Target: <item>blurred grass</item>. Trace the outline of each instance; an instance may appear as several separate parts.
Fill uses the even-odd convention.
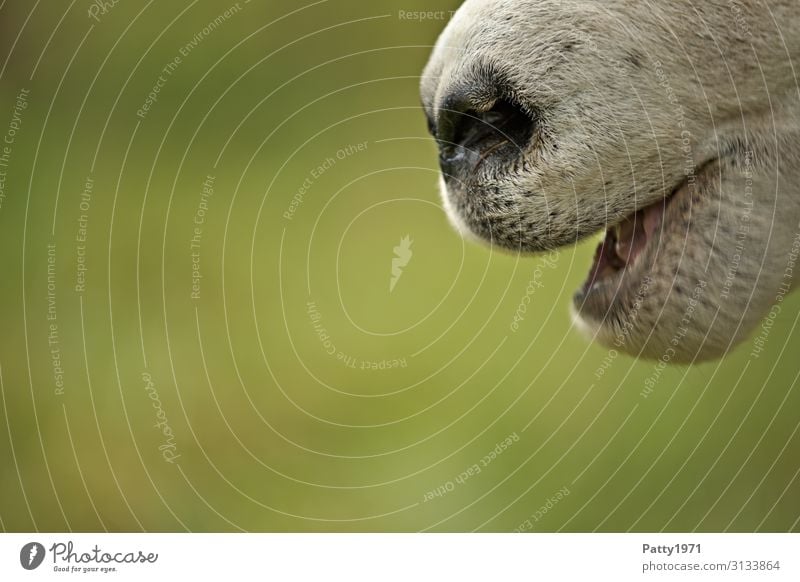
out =
[[[534,525],[536,530],[796,530],[800,503],[797,464],[797,297],[789,299],[770,334],[767,353],[753,361],[746,345],[720,364],[667,369],[650,399],[639,394],[654,365],[619,357],[598,380],[607,350],[589,345],[572,329],[568,314],[569,296],[585,276],[592,245],[562,251],[555,269],[545,269],[519,332],[509,328],[539,259],[512,257],[460,240],[438,205],[436,155],[418,105],[418,77],[444,20],[402,21],[399,10],[453,10],[459,2],[390,2],[377,5],[332,0],[310,4],[252,1],[203,40],[170,77],[144,120],[136,115],[166,63],[228,4],[119,3],[97,22],[86,17],[87,4],[6,2],[1,10],[0,132],[22,87],[32,92],[12,154],[0,216],[4,274],[0,281],[4,331],[0,338],[3,414],[0,435],[0,524],[6,530],[259,530],[263,531],[514,530],[565,486],[571,493]],[[65,378],[64,395],[56,394],[48,335],[47,244],[56,244],[56,322]],[[193,301],[190,238],[207,175],[216,176],[200,246],[201,298]],[[449,483],[514,433],[521,439],[453,491],[425,502],[425,494]],[[150,373],[180,458],[166,463],[159,449],[165,442],[141,374]],[[87,289],[75,292],[79,215],[88,214]],[[406,234],[413,238],[413,256],[394,292],[389,293],[393,249]],[[338,159],[317,178],[311,173],[343,147],[366,142],[366,150]],[[312,301],[336,353],[329,356],[307,312]],[[408,367],[363,371],[361,364],[405,358]],[[95,185],[89,212],[80,210],[80,195],[88,175]],[[283,216],[307,178],[312,182],[290,221]]]

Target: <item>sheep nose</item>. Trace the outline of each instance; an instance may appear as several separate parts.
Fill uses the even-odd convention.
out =
[[[519,107],[503,99],[497,99],[490,107],[478,110],[465,93],[453,93],[444,100],[438,112],[435,134],[440,152],[439,158],[440,166],[445,178],[456,176],[468,169],[472,169],[490,152],[501,154],[501,146],[507,144],[518,153],[529,143],[533,134],[535,124],[534,119]]]
[[[490,131],[465,95],[453,95],[446,99],[439,111],[436,129],[436,137],[440,153],[439,158],[441,170],[446,177],[457,173],[459,168],[472,165],[477,161],[479,156],[475,147],[476,142],[480,140],[481,135]]]

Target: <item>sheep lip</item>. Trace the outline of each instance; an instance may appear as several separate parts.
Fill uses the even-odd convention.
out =
[[[587,279],[575,297],[575,304],[580,307],[591,294],[613,289],[615,298],[624,284],[625,275],[637,267],[648,249],[659,244],[663,231],[663,225],[667,217],[666,210],[682,187],[678,186],[671,195],[639,209],[606,229],[604,239],[598,244]]]

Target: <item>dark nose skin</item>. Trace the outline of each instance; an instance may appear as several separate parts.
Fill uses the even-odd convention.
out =
[[[445,99],[438,113],[438,121],[436,127],[436,138],[438,142],[440,153],[439,159],[442,172],[445,178],[451,178],[464,169],[474,166],[480,157],[477,147],[481,134],[487,134],[491,130],[475,111],[465,93],[453,93]]]
[[[480,157],[477,150],[468,148],[461,144],[454,145],[450,144],[441,147],[439,159],[440,166],[443,176],[448,180],[455,179],[466,170],[473,168],[478,162]]]
[[[493,102],[478,109],[465,92],[453,91],[443,101],[437,112],[435,123],[429,122],[437,141],[440,152],[440,166],[446,180],[462,179],[476,169],[479,164],[493,156],[521,155],[531,141],[537,126],[537,115],[507,99],[496,98]]]

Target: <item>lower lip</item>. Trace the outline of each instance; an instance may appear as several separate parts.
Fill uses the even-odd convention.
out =
[[[645,211],[638,211],[637,219],[643,221],[646,234],[646,241],[643,247],[632,260],[625,264],[620,265],[614,261],[622,261],[608,245],[613,245],[615,241],[614,236],[607,233],[595,252],[606,254],[600,257],[596,254],[587,280],[576,293],[573,300],[576,307],[581,308],[586,301],[602,292],[604,297],[608,295],[609,290],[614,292],[609,298],[611,303],[616,299],[626,282],[622,281],[622,277],[631,276],[631,272],[646,256],[653,240],[660,240],[663,223],[668,209],[680,188],[679,186],[667,199],[655,203]],[[609,273],[607,269],[616,269]]]

